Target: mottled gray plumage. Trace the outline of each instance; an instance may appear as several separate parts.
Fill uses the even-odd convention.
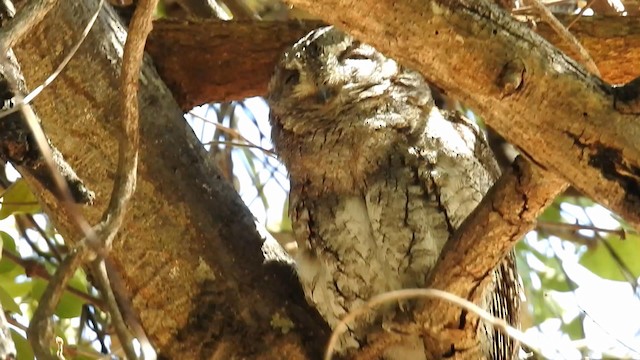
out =
[[[333,328],[347,312],[361,305],[374,295],[396,289],[422,287],[444,244],[452,233],[480,201],[499,174],[495,160],[481,133],[475,124],[461,117],[441,112],[435,107],[429,87],[420,74],[405,68],[368,46],[330,27],[313,31],[294,45],[281,60],[270,83],[268,100],[271,107],[271,119],[276,150],[288,169],[291,181],[290,208],[294,234],[298,242],[297,271],[308,299]],[[370,327],[394,314],[394,309],[385,309],[383,318],[372,315],[358,320],[342,344],[343,348],[357,347],[363,342]],[[388,358],[420,358],[422,344],[417,342],[413,353],[404,351],[402,355],[388,354]]]

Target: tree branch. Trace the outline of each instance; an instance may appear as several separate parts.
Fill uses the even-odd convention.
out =
[[[150,36],[146,49],[153,58],[158,71],[171,90],[183,110],[189,110],[195,106],[214,101],[220,102],[241,99],[247,97],[265,95],[270,78],[277,61],[285,49],[314,28],[322,26],[321,22],[288,22],[220,21],[188,22],[184,21],[159,21],[154,24],[154,29]]]
[[[533,229],[537,218],[556,196],[564,191],[568,185],[564,180],[518,157],[486,195],[483,200],[445,245],[437,264],[432,271],[428,286],[446,291],[477,303],[481,301],[485,290],[492,279],[493,272],[511,249],[527,232]],[[422,309],[415,318],[421,323],[425,324],[429,332],[427,348],[435,354],[441,354],[451,350],[453,345],[447,344],[446,339],[457,339],[454,349],[477,349],[477,317],[462,311],[459,307],[443,301],[429,299],[424,302]],[[466,322],[466,327],[459,327]]]
[[[285,49],[311,30],[325,25],[318,21],[262,22],[240,21],[188,21],[162,20],[154,23],[154,29],[150,35],[146,49],[153,58],[158,71],[171,90],[183,111],[205,103],[237,100],[247,97],[264,95],[271,75],[277,60]],[[603,79],[613,84],[627,83],[640,74],[634,64],[640,63],[640,22],[637,17],[584,17],[572,27],[571,31],[589,52],[601,72]],[[535,30],[546,39],[575,59],[581,59],[574,47],[569,44],[547,24],[539,23]],[[571,23],[575,16],[556,16],[565,24]]]
[[[561,176],[581,191],[617,213],[634,226],[640,226],[640,144],[637,140],[640,135],[640,123],[636,114],[622,114],[613,107],[616,99],[612,88],[601,80],[588,74],[578,65],[502,10],[484,1],[409,0],[402,2],[387,0],[374,3],[340,0],[318,2],[307,0],[288,0],[290,4],[304,8],[328,22],[339,24],[355,36],[401,62],[423,73],[429,80],[469,106],[494,129],[539,165]],[[366,18],[356,15],[367,13]]]
[[[110,255],[115,270],[122,275],[122,284],[150,339],[162,357],[190,359],[218,357],[256,358],[260,356],[276,358],[302,359],[320,353],[328,335],[324,321],[307,305],[290,265],[271,256],[284,253],[277,245],[262,239],[256,231],[252,216],[232,187],[221,178],[199,142],[184,120],[183,114],[149,62],[145,61],[142,68],[140,93],[141,161],[136,192],[119,237],[115,239]],[[96,207],[84,209],[86,218],[95,223],[107,205],[117,154],[116,138],[121,134],[121,118],[113,103],[120,95],[116,87],[125,33],[111,9],[105,9],[76,57],[83,61],[71,61],[60,78],[37,98],[35,104],[49,135],[54,141],[61,140],[61,151],[73,155],[72,164],[96,190]],[[51,53],[51,46],[68,47],[95,7],[95,0],[62,3],[16,49],[28,82],[40,83],[57,63]],[[79,234],[68,214],[50,194],[35,182],[30,182],[44,202],[48,214],[66,239],[77,239]],[[284,333],[270,322],[275,316],[286,317],[294,323],[296,331]]]

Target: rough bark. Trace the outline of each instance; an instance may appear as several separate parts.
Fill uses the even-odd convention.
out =
[[[322,25],[318,22],[266,22],[244,21],[165,21],[155,23],[147,45],[147,50],[152,57],[160,75],[172,92],[183,109],[188,110],[198,105],[215,101],[219,102],[242,99],[247,97],[264,95],[267,90],[267,85],[277,61],[285,49],[311,30]]]
[[[478,206],[445,245],[439,260],[428,281],[429,287],[440,289],[478,303],[482,301],[487,287],[493,279],[493,269],[497,268],[504,257],[520,239],[535,226],[536,219],[555,197],[566,189],[566,182],[554,174],[545,171],[519,156],[504,173]],[[478,319],[474,314],[468,313],[455,304],[428,298],[422,305],[421,311],[416,312],[416,320],[427,329],[425,339],[428,348],[434,355],[454,351],[458,357],[476,358],[480,355],[473,353],[482,348],[476,333]],[[506,309],[511,310],[507,304]]]
[[[143,72],[141,94],[142,158],[138,191],[122,236],[116,241],[112,259],[150,338],[166,358],[256,357],[273,358],[301,358],[324,346],[325,329],[303,300],[290,268],[280,263],[263,265],[263,242],[256,233],[251,216],[231,187],[222,180],[183,119],[179,108],[148,62]],[[481,4],[459,9],[460,3],[408,1],[391,6],[390,1],[370,2],[333,1],[307,3],[310,10],[344,27],[381,50],[423,72],[427,77],[476,109],[498,131],[523,148],[535,161],[577,183],[582,191],[598,194],[635,225],[638,221],[632,206],[637,200],[632,190],[625,199],[625,190],[637,185],[638,152],[631,140],[637,136],[633,115],[622,115],[613,109],[613,92],[606,84],[586,75],[529,30],[500,13]],[[111,12],[105,10],[80,53],[57,82],[37,100],[35,106],[48,133],[91,188],[97,191],[96,207],[86,209],[86,216],[94,222],[106,205],[115,167],[118,120],[113,118],[117,72],[120,62],[123,31]],[[65,2],[15,50],[31,88],[45,78],[74,41],[97,1]],[[221,78],[237,67],[263,88],[246,88],[237,94],[258,95],[264,91],[277,51],[269,45],[259,68],[251,57],[244,66],[213,68],[219,59],[212,56],[200,75],[214,73],[219,89],[194,103],[231,98]],[[73,240],[78,234],[52,196],[39,187],[50,214],[67,240]],[[287,334],[270,322],[278,317],[293,320],[295,331]],[[277,41],[280,50],[309,30],[300,24],[289,37]],[[255,53],[254,48],[237,46],[240,55]],[[206,91],[194,88],[179,96],[188,99],[192,91]],[[179,51],[183,55],[195,50],[192,45]],[[252,37],[260,39],[258,32],[247,31]],[[460,41],[464,42],[464,52],[460,51]],[[264,43],[275,43],[270,36]]]
[[[139,316],[143,326],[163,358],[246,358],[273,357],[301,358],[320,350],[324,343],[325,330],[322,323],[306,305],[296,280],[279,247],[265,243],[255,230],[253,218],[236,193],[220,176],[182,116],[181,111],[148,60],[141,74],[140,104],[141,108],[141,159],[137,191],[120,236],[116,239],[110,259],[130,300],[132,308]],[[116,165],[119,121],[115,116],[117,80],[125,32],[111,10],[103,10],[97,23],[77,55],[57,81],[36,100],[35,107],[47,132],[89,187],[96,190],[96,206],[85,209],[85,215],[92,224],[96,222],[107,203]],[[62,2],[34,32],[15,49],[29,86],[34,87],[48,75],[68,48],[78,39],[78,33],[96,7],[97,1]],[[46,189],[33,182],[59,232],[71,242],[79,237],[68,216]],[[288,333],[271,321],[278,318],[291,320],[296,330]]]
[[[187,110],[197,105],[217,101],[236,100],[252,96],[260,96],[266,93],[267,84],[277,60],[285,49],[311,30],[325,25],[318,21],[262,22],[240,21],[190,21],[163,20],[156,22],[146,49],[152,57],[160,75],[174,94],[182,109]],[[640,71],[633,65],[640,62],[640,28],[637,17],[583,17],[571,28],[571,32],[582,42],[601,71],[602,79],[612,84],[625,83],[640,75]],[[576,60],[576,55],[549,26],[539,22],[534,30]],[[559,16],[563,23],[568,24],[573,20],[574,16]]]
[[[637,114],[620,111],[615,107],[630,101],[600,79],[586,73],[583,68],[501,9],[484,1],[411,0],[400,2],[386,0],[373,3],[347,0],[331,0],[320,2],[305,0],[287,0],[289,4],[301,7],[329,22],[338,25],[363,41],[371,44],[386,54],[423,73],[426,78],[472,108],[494,129],[540,166],[561,176],[581,191],[617,213],[634,226],[640,225],[640,145],[637,140],[640,135],[640,125]]]

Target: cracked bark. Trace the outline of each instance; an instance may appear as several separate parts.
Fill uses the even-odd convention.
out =
[[[429,279],[428,286],[452,293],[476,303],[480,302],[492,275],[491,271],[496,268],[513,246],[529,231],[534,227],[537,218],[556,196],[564,191],[567,185],[565,181],[520,157],[518,157],[486,195],[483,200],[445,245],[440,258]],[[472,352],[480,349],[476,332],[478,319],[472,314],[467,314],[458,307],[447,302],[429,299],[424,302],[420,311],[416,313],[415,319],[427,329],[426,346],[434,355],[440,355],[452,349],[458,349],[458,355],[473,358],[480,355]]]

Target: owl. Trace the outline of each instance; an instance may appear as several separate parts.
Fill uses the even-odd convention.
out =
[[[290,176],[290,215],[298,248],[296,263],[297,273],[307,298],[332,328],[348,313],[375,295],[398,289],[424,287],[443,246],[455,230],[480,201],[499,175],[499,170],[482,133],[476,125],[463,117],[441,111],[435,105],[428,85],[420,74],[404,67],[367,45],[332,27],[326,27],[311,32],[286,52],[278,64],[269,86],[268,100],[274,145]],[[362,346],[371,330],[407,307],[395,306],[358,318],[341,344],[343,351]],[[386,359],[425,359],[423,344],[416,339],[403,345],[403,349],[389,349]]]

